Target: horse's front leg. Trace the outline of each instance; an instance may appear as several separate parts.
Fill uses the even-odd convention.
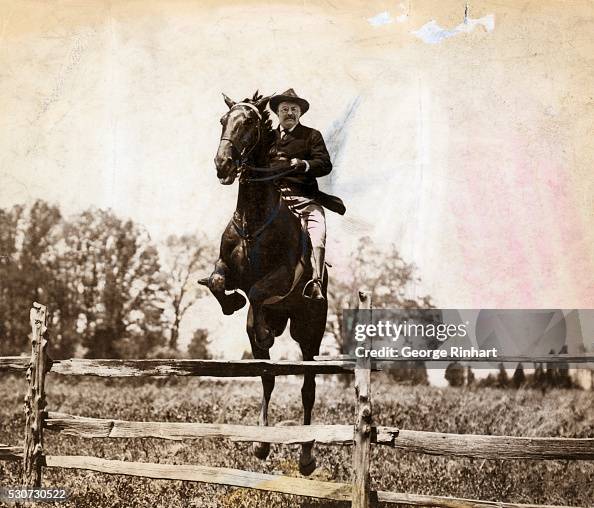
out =
[[[268,408],[272,392],[275,385],[275,376],[265,375],[262,378],[263,394],[259,422],[259,426],[268,426]],[[247,330],[250,342],[254,359],[270,359],[269,349],[262,349],[258,347],[255,340],[256,334],[256,330],[254,324],[254,316],[253,307],[250,306],[247,324]],[[253,442],[253,452],[255,456],[263,460],[266,459],[270,451],[270,443],[260,442]]]
[[[225,315],[230,315],[244,306],[246,301],[243,295],[234,290],[230,295],[226,294],[226,290],[230,290],[237,289],[237,285],[233,282],[233,278],[227,265],[220,257],[215,264],[215,267],[212,273],[208,278],[200,279],[199,283],[208,287],[221,306],[222,310]]]

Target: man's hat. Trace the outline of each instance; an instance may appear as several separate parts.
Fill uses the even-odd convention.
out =
[[[300,106],[302,116],[309,108],[309,103],[304,99],[299,97],[292,88],[291,88],[279,95],[275,95],[270,99],[269,104],[272,111],[278,114],[278,107],[281,102],[292,102],[297,104]]]

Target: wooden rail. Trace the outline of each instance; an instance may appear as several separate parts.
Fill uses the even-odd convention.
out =
[[[176,422],[144,422],[89,418],[59,413],[50,412],[45,422],[46,429],[84,438],[157,438],[171,440],[206,438],[223,438],[240,442],[264,442],[289,445],[313,442],[326,445],[351,445],[353,441],[353,427],[349,425],[306,425],[284,426],[256,426],[225,424],[215,424]],[[395,428],[385,427],[374,428],[372,441],[377,444],[393,446],[399,431]]]
[[[179,480],[218,484],[309,497],[339,501],[351,501],[351,486],[347,484],[304,479],[292,477],[251,472],[234,469],[203,466],[144,463],[104,459],[84,456],[47,456],[45,466],[51,467],[89,470],[109,474],[115,474],[157,479]],[[449,508],[567,508],[566,507],[494,502],[457,498],[378,491],[375,495],[379,501],[417,506],[431,506]]]
[[[400,430],[397,438],[394,443],[394,447],[413,452],[428,454],[490,459],[524,459],[557,460],[569,459],[576,460],[594,460],[594,438],[582,438],[520,437],[466,434],[454,434],[420,431]]]
[[[217,360],[171,360],[167,359],[151,360],[97,360],[72,359],[68,360],[54,361],[50,371],[62,375],[80,375],[104,377],[172,376],[205,376],[228,377],[258,377],[264,375],[298,375],[307,373],[328,374],[352,374],[354,369],[354,362],[340,360],[332,362],[302,361],[242,360],[229,361]]]
[[[23,446],[9,446],[0,444],[0,460],[23,460]]]
[[[189,360],[167,359],[141,360],[98,359],[71,359],[54,361],[50,368],[50,372],[62,375],[73,375],[107,377],[170,376],[258,377],[264,374],[277,375],[299,375],[307,372],[319,374],[353,374],[357,359],[347,355],[332,357],[321,355],[309,362],[297,361],[245,360],[226,361],[220,360]],[[524,363],[577,364],[594,363],[594,355],[590,353],[582,355],[557,355],[533,357],[521,356],[508,356],[495,359],[459,358],[423,359],[424,362],[446,363],[456,361],[461,363],[468,362],[491,363]],[[26,371],[31,361],[30,357],[10,356],[0,358],[0,372],[22,373]],[[377,370],[386,367],[386,361],[379,361],[371,370]],[[408,358],[395,358],[389,362],[411,362]]]
[[[509,356],[500,356],[493,358],[473,358],[445,357],[436,359],[430,358],[422,358],[421,361],[428,363],[450,363],[455,362],[462,363],[469,362],[490,364],[509,363],[544,363],[555,364],[559,363],[566,364],[581,364],[590,363],[594,364],[594,353],[582,353],[578,354],[557,354],[534,356],[519,355]],[[314,357],[314,361],[335,361],[356,362],[357,358],[351,355],[345,354],[341,354],[330,357],[326,355],[318,355]],[[384,364],[388,364],[394,362],[402,362],[406,363],[419,359],[411,358],[400,357],[388,359],[374,359],[374,363],[378,364],[380,368]]]
[[[4,372],[21,373],[26,372],[31,362],[31,357],[17,356],[9,356],[7,357],[0,357],[0,372]]]

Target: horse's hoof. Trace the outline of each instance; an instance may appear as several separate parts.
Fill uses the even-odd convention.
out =
[[[264,460],[268,457],[270,450],[270,443],[262,443],[254,442],[252,446],[252,450],[254,455],[258,458],[262,460]]]
[[[302,464],[301,459],[299,462],[299,471],[303,476],[307,476],[311,475],[316,468],[317,467],[316,460],[314,456],[312,456],[310,461],[306,464]]]
[[[238,292],[234,292],[227,296],[222,306],[223,313],[226,315],[230,315],[243,307],[246,303],[245,297]]]

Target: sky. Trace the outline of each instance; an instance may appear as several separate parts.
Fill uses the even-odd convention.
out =
[[[336,271],[348,269],[348,254],[360,236],[368,235],[380,244],[396,243],[405,260],[416,263],[421,281],[411,288],[412,296],[430,294],[440,308],[594,308],[594,186],[593,103],[594,7],[591,2],[575,0],[569,10],[558,0],[464,2],[460,1],[276,2],[263,1],[207,2],[101,0],[40,2],[0,0],[0,207],[42,198],[58,204],[68,214],[93,206],[112,209],[145,225],[157,241],[172,233],[205,232],[215,244],[234,208],[237,187],[219,185],[213,163],[220,133],[219,118],[226,111],[221,92],[239,100],[258,90],[268,95],[292,87],[312,105],[301,121],[333,138],[334,171],[320,186],[344,198],[348,211],[344,218],[328,212],[328,258]],[[218,319],[216,337],[243,333],[244,315]],[[212,298],[193,310],[187,328],[219,312]],[[241,343],[221,342],[240,353]]]

